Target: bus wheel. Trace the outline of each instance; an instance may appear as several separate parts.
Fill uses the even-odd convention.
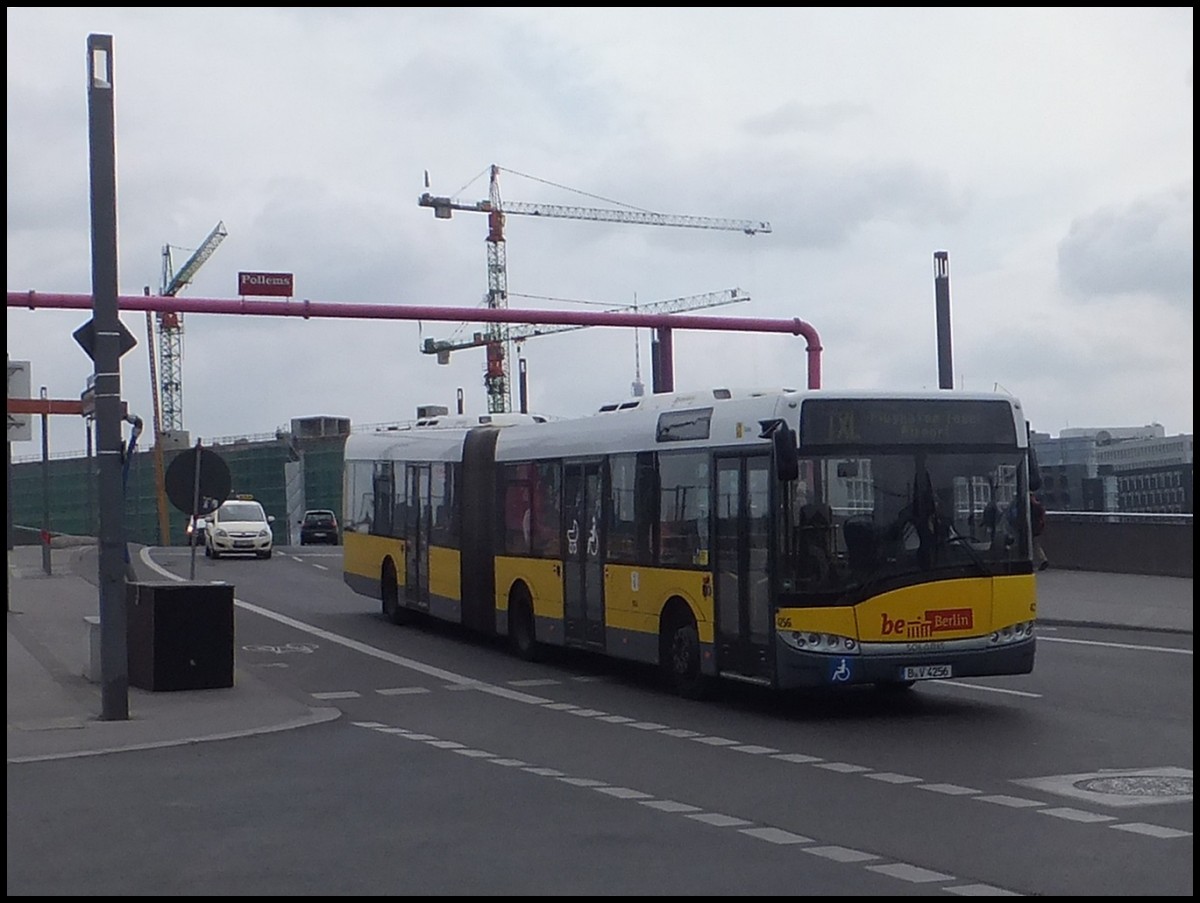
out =
[[[384,565],[381,577],[381,588],[382,612],[392,624],[403,625],[409,623],[410,619],[408,611],[400,604],[398,583],[395,568],[389,558]]]
[[[662,648],[660,663],[671,687],[680,696],[690,699],[702,699],[708,696],[711,686],[710,680],[701,673],[701,655],[697,627],[690,617],[670,628]]]
[[[536,661],[540,659],[541,648],[536,639],[532,603],[527,590],[520,589],[515,591],[509,605],[508,622],[508,634],[510,643],[516,655],[527,661]]]

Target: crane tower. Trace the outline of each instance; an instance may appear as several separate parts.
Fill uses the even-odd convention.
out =
[[[428,190],[419,197],[418,205],[433,208],[435,219],[450,219],[454,210],[484,213],[488,215],[487,251],[488,279],[487,305],[491,309],[508,308],[507,272],[504,227],[506,214],[511,214],[599,221],[737,231],[750,235],[772,231],[768,222],[663,214],[631,208],[625,209],[601,208],[518,202],[502,202],[499,184],[500,167],[490,166],[489,198],[472,203],[432,195]],[[487,357],[484,383],[486,388],[489,413],[504,413],[512,410],[510,370],[512,331],[507,323],[489,323],[484,343]]]
[[[163,438],[165,433],[182,434],[182,315],[176,312],[168,311],[159,313],[157,319],[157,367],[151,313],[146,311],[146,325],[153,415],[155,480],[160,542],[164,545],[170,545],[168,500],[166,495]],[[173,269],[171,245],[163,245],[160,295],[173,298],[194,276],[200,267],[212,254],[227,234],[223,222],[219,222],[205,240],[176,273]]]
[[[182,394],[182,315],[175,312],[163,312],[158,315],[159,369],[160,385],[157,392],[161,398],[161,424],[156,424],[161,432],[183,431]],[[215,251],[227,234],[223,222],[218,222],[202,244],[185,262],[177,272],[173,271],[171,245],[164,245],[162,256],[162,279],[160,295],[172,298],[189,283],[199,269]]]

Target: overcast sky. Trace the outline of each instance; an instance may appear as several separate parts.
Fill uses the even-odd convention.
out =
[[[159,290],[165,244],[177,268],[221,221],[229,234],[181,297],[236,299],[238,271],[294,272],[297,297],[330,303],[444,305],[478,309],[487,293],[486,216],[461,211],[445,222],[417,204],[428,170],[431,192],[471,203],[488,197],[488,166],[500,165],[503,200],[650,210],[664,214],[769,221],[770,234],[509,215],[506,225],[509,307],[581,310],[585,300],[615,308],[738,288],[752,300],[698,314],[807,320],[821,336],[823,386],[845,390],[938,388],[933,253],[949,252],[955,388],[1016,394],[1036,430],[1162,424],[1169,435],[1193,431],[1193,9],[1061,9],[269,8],[7,8],[7,290],[91,293],[86,48],[89,34],[113,35],[120,294]],[[337,415],[361,424],[411,419],[418,404],[454,404],[462,387],[467,414],[486,413],[482,349],[456,351],[447,367],[419,351],[423,338],[459,339],[483,327],[456,323],[273,318],[190,313],[183,317],[183,421],[193,440],[272,432],[296,416]],[[525,341],[531,409],[575,416],[629,395],[638,364],[649,387],[649,333],[594,327]],[[676,387],[805,385],[805,340],[784,335],[684,331],[675,333]],[[7,350],[53,398],[78,398],[93,365],[70,337],[86,312],[8,308]],[[140,344],[122,359],[122,388],[131,410],[152,421],[144,313],[121,314]],[[83,449],[82,423],[62,416],[50,422],[52,452]],[[14,445],[14,455],[38,453],[35,441]]]

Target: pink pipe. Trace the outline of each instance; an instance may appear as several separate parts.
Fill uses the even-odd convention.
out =
[[[601,326],[779,333],[804,336],[806,340],[808,389],[821,388],[821,344],[815,328],[800,319],[737,318],[733,317],[596,311],[557,311],[498,308],[465,309],[458,307],[381,304],[317,302],[306,300],[273,301],[137,295],[117,297],[118,310],[166,313],[223,314],[266,316],[417,320],[461,322],[500,322],[541,325]],[[93,310],[94,303],[91,294],[11,292],[7,292],[8,308]]]

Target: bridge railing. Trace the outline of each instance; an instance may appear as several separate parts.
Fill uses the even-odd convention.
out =
[[[1040,540],[1053,568],[1192,578],[1193,574],[1193,515],[1063,511],[1047,511],[1046,528]]]

